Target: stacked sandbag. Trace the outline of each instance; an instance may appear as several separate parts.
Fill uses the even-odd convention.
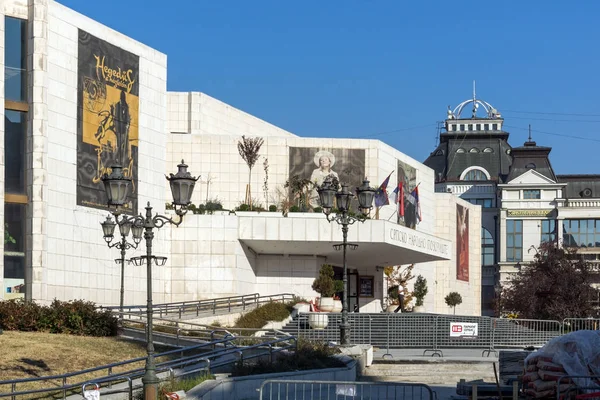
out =
[[[537,353],[526,359],[522,378],[523,388],[526,395],[530,397],[538,399],[549,398],[556,398],[557,389],[560,393],[564,393],[573,386],[573,382],[569,379],[564,378],[567,374],[562,365],[552,362],[553,358],[550,354]],[[558,382],[560,378],[560,387],[558,387]]]

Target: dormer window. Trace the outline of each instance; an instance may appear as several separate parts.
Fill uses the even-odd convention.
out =
[[[479,149],[478,149],[474,147],[470,149],[469,152],[470,153],[479,153]]]
[[[491,148],[489,147],[485,147],[487,148],[484,148],[483,153],[492,153],[495,151]]]
[[[456,153],[464,153],[467,151],[463,148],[458,148],[456,151]]]
[[[483,181],[490,180],[489,174],[483,168],[479,167],[470,167],[463,171],[461,176],[461,180],[468,181]]]
[[[527,169],[534,169],[535,171],[536,167],[536,164],[532,163],[528,163],[525,167]]]

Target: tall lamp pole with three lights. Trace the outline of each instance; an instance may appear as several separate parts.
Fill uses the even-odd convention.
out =
[[[108,215],[106,220],[101,223],[104,238],[109,248],[117,248],[120,252],[121,257],[115,260],[116,263],[121,265],[121,269],[120,304],[120,322],[122,323],[123,318],[124,296],[124,272],[126,260],[125,258],[127,249],[136,249],[142,238],[143,227],[139,225],[134,226],[129,222],[120,224],[119,229],[121,237],[121,240],[114,243],[111,243],[114,237],[114,231],[117,224],[112,220],[110,215]],[[134,243],[130,243],[127,239],[131,230]]]
[[[355,244],[349,244],[347,238],[348,230],[348,226],[353,224],[357,221],[364,222],[371,208],[376,191],[369,186],[369,181],[365,179],[360,187],[356,187],[356,197],[358,197],[360,214],[356,217],[349,214],[351,201],[354,196],[352,192],[348,191],[348,184],[341,184],[341,190],[338,190],[338,184],[327,178],[321,187],[317,189],[322,209],[327,218],[328,222],[334,221],[342,225],[343,241],[342,245],[343,251],[343,296],[342,321],[340,325],[340,339],[341,345],[350,345],[350,326],[348,322],[349,299],[348,292],[347,264],[346,255],[348,246],[357,247]],[[333,215],[331,214],[334,204],[334,197],[336,202],[337,212]],[[337,248],[340,245],[333,245]]]
[[[184,214],[186,214],[197,178],[193,177],[187,170],[187,166],[183,160],[178,166],[178,172],[167,177],[169,182],[173,198],[173,206],[178,220],[157,214],[153,216],[152,209],[148,201],[145,215],[129,216],[122,214],[119,208],[126,203],[132,180],[124,176],[122,166],[118,165],[112,166],[110,174],[104,175],[102,179],[107,197],[107,203],[110,209],[115,208],[111,211],[115,218],[115,223],[120,226],[131,223],[131,229],[134,233],[134,240],[136,240],[136,233],[141,242],[141,232],[144,232],[143,236],[146,242],[146,255],[131,259],[138,265],[147,264],[147,354],[144,375],[142,379],[145,400],[158,400],[158,378],[156,374],[156,366],[154,360],[153,332],[152,319],[153,315],[152,296],[152,264],[165,265],[166,257],[157,257],[152,254],[152,244],[154,236],[154,229],[159,229],[166,224],[178,226],[182,223]]]

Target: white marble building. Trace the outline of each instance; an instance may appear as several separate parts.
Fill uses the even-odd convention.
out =
[[[389,195],[401,179],[406,186],[405,199],[417,185],[422,219],[417,225],[415,208],[406,202],[404,218],[398,218],[397,206],[391,200],[367,221],[350,226],[349,240],[360,247],[348,253],[351,301],[359,305],[361,311],[377,311],[387,295],[381,266],[415,264],[415,272],[428,280],[429,293],[424,302],[427,312],[451,312],[442,299],[451,291],[458,291],[464,298],[456,313],[478,315],[481,308],[480,229],[482,208],[446,194],[434,193],[434,171],[381,141],[300,137],[201,93],[169,93],[166,89],[167,56],[50,0],[5,0],[2,4],[0,43],[5,46],[1,95],[5,96],[4,123],[0,129],[1,160],[0,176],[6,176],[0,194],[5,206],[0,213],[5,242],[0,264],[0,280],[4,299],[23,297],[49,303],[52,299],[85,299],[108,305],[119,304],[120,266],[114,261],[119,251],[106,247],[100,226],[107,213],[100,178],[115,159],[122,161],[135,182],[129,206],[139,213],[149,201],[155,212],[171,214],[165,207],[171,197],[163,174],[173,172],[183,158],[193,175],[200,175],[192,200],[196,207],[216,199],[228,210],[235,210],[244,200],[249,177],[248,168],[236,149],[242,135],[265,139],[249,181],[255,203],[278,206],[278,212],[216,212],[211,215],[188,214],[179,228],[164,227],[156,232],[154,254],[169,257],[165,266],[154,268],[153,283],[155,302],[190,300],[250,293],[264,294],[292,293],[309,298],[317,296],[310,286],[323,262],[333,264],[339,275],[342,255],[331,247],[341,241],[341,226],[328,223],[320,212],[282,212],[282,201],[289,191],[283,187],[289,178],[316,169],[315,152],[330,151],[335,172],[355,186],[366,176],[376,188],[390,173]],[[139,304],[145,301],[146,267],[129,265],[125,269],[125,304]],[[457,211],[468,212],[468,218],[458,220]],[[144,244],[127,256],[141,255]],[[266,175],[262,165],[266,159],[269,167]]]

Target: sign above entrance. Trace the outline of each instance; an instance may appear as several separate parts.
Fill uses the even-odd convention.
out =
[[[510,217],[547,217],[551,216],[555,209],[513,209],[511,210],[507,210],[507,216]]]
[[[425,249],[433,253],[436,253],[442,255],[449,255],[449,247],[447,243],[433,239],[430,237],[425,237],[421,235],[416,231],[408,231],[404,229],[398,229],[393,227],[389,229],[389,236],[392,242],[394,242],[407,245],[407,247],[412,247],[418,249]]]

